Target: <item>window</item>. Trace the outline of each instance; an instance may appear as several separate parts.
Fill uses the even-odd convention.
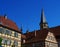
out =
[[[14,34],[15,37],[18,37],[18,33],[16,31]]]
[[[3,44],[7,45],[11,45],[11,40],[3,38],[2,43]]]
[[[2,33],[4,33],[4,29],[2,28],[0,28],[0,33],[4,34]]]
[[[46,24],[43,25],[46,26]]]
[[[56,39],[52,36],[48,36],[48,40],[50,40],[54,41]]]
[[[52,43],[50,43],[50,47],[53,47]]]
[[[11,36],[12,32],[10,31],[9,35]]]
[[[5,41],[5,45],[7,45],[7,38]]]
[[[7,40],[7,45],[11,45],[11,40]]]
[[[3,39],[2,41],[3,42],[1,43],[6,45],[7,43],[7,39]]]
[[[45,43],[47,47],[50,43],[49,42],[45,42]]]
[[[6,34],[9,35],[9,30],[6,30]]]
[[[16,41],[14,41],[14,43],[15,47],[19,46],[18,45],[18,42]]]
[[[6,34],[11,36],[11,32],[12,33],[10,30],[6,30],[5,33]]]
[[[2,44],[6,43],[5,42],[5,40],[2,40]]]

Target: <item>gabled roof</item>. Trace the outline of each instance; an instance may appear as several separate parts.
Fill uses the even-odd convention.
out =
[[[45,41],[46,36],[47,38],[48,32],[52,32],[55,36],[56,38],[56,36],[60,36],[60,26],[58,26],[56,27],[50,28],[41,30],[37,30],[32,32],[29,32],[25,34],[26,38],[26,43],[30,43],[34,42]],[[36,31],[36,35],[35,37],[35,33]]]
[[[45,41],[45,39],[48,33],[48,30],[44,29],[45,30],[37,30],[36,33],[36,37],[35,34],[35,30],[34,32],[30,32],[25,34],[26,36],[26,43],[30,43],[34,42]]]
[[[15,23],[11,20],[7,18],[4,17],[6,16],[0,16],[0,25],[3,25],[5,27],[10,28],[17,31],[21,32],[18,28],[16,24],[17,23]]]

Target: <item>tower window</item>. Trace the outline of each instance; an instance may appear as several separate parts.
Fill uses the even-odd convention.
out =
[[[46,24],[43,25],[46,26]]]

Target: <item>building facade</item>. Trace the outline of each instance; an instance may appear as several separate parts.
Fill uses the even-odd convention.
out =
[[[44,10],[42,9],[42,13],[41,13],[41,21],[39,25],[40,26],[40,30],[35,30],[36,31],[28,32],[24,34],[25,35],[25,37],[24,36],[22,36],[23,38],[22,40],[24,40],[22,41],[23,43],[22,43],[24,47],[60,47],[60,38],[59,35],[60,35],[60,32],[59,31],[60,31],[60,27],[53,27],[53,28],[49,28],[47,21],[47,22],[44,14]],[[58,38],[57,38],[58,35]],[[58,31],[58,32],[57,31]],[[58,38],[59,38],[59,39]]]
[[[54,33],[49,30],[45,29],[43,30],[38,30],[31,32],[25,34],[26,37],[23,41],[23,43],[24,47],[58,47],[58,43],[54,34],[52,34]],[[25,40],[25,41],[24,42],[24,40]]]
[[[7,16],[0,16],[0,37],[2,41],[0,42],[1,46],[6,47],[21,47],[21,32],[18,28],[16,24],[14,22],[7,18]]]

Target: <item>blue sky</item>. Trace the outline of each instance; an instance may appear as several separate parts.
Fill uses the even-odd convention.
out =
[[[44,9],[46,20],[48,23],[49,27],[52,27],[60,25],[60,0],[0,0],[0,15],[4,15],[6,12],[7,17],[15,22],[20,29],[22,23],[23,31],[23,32],[27,32],[25,31],[27,30],[31,31],[40,29],[39,24],[40,22],[41,10],[43,7]]]

